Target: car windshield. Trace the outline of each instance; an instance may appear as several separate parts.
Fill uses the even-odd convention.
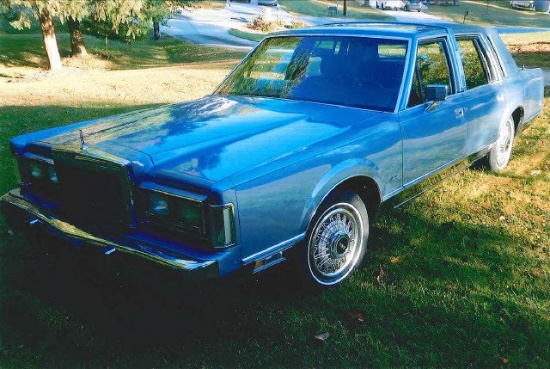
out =
[[[404,40],[395,40],[361,37],[353,37],[305,36],[306,37],[279,37],[266,39],[224,82],[217,90],[217,94],[271,97],[319,102],[385,111],[394,111],[403,77],[408,42]]]

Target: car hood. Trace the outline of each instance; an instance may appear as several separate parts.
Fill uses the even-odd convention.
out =
[[[82,128],[82,139],[87,147],[128,158],[138,152],[146,155],[151,161],[153,170],[167,170],[200,177],[213,181],[219,181],[236,173],[269,163],[308,149],[312,146],[350,130],[353,125],[370,120],[382,113],[316,103],[292,101],[279,99],[212,95],[196,101],[155,108],[103,119]],[[52,146],[71,143],[82,145],[79,129],[42,140]]]

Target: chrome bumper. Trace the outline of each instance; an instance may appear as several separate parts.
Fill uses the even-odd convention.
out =
[[[201,261],[193,260],[169,254],[151,246],[132,240],[125,240],[124,242],[114,241],[104,238],[95,236],[75,226],[57,218],[47,210],[39,207],[22,196],[18,188],[0,197],[0,207],[10,226],[16,230],[22,230],[26,224],[42,226],[53,234],[72,241],[83,242],[87,244],[114,249],[181,271],[194,277],[209,278],[219,276],[218,262],[214,260]]]

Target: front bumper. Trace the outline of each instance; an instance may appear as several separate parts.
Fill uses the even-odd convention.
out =
[[[57,218],[49,211],[36,205],[22,196],[19,189],[14,189],[0,198],[0,207],[10,226],[15,230],[24,230],[25,226],[30,224],[34,227],[41,227],[48,233],[73,243],[84,244],[102,247],[108,250],[117,250],[180,271],[188,277],[206,279],[220,276],[219,267],[217,260],[196,260],[164,251],[153,245],[147,244],[145,242],[128,239],[116,240],[96,236],[73,225]]]

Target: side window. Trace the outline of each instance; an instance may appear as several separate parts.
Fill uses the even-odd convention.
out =
[[[457,41],[462,53],[462,63],[465,76],[467,89],[471,89],[483,85],[487,84],[490,79],[487,66],[487,61],[483,52],[482,54],[478,39],[461,39]]]
[[[418,47],[415,68],[415,72],[410,96],[409,98],[408,107],[412,107],[426,102],[426,86],[430,84],[440,84],[447,85],[452,92],[451,77],[444,40],[434,42],[421,44]]]
[[[489,45],[496,65],[497,70],[500,72],[500,76],[506,76],[506,73],[502,64],[502,62],[496,49],[495,44],[491,36],[487,36],[488,42]]]

